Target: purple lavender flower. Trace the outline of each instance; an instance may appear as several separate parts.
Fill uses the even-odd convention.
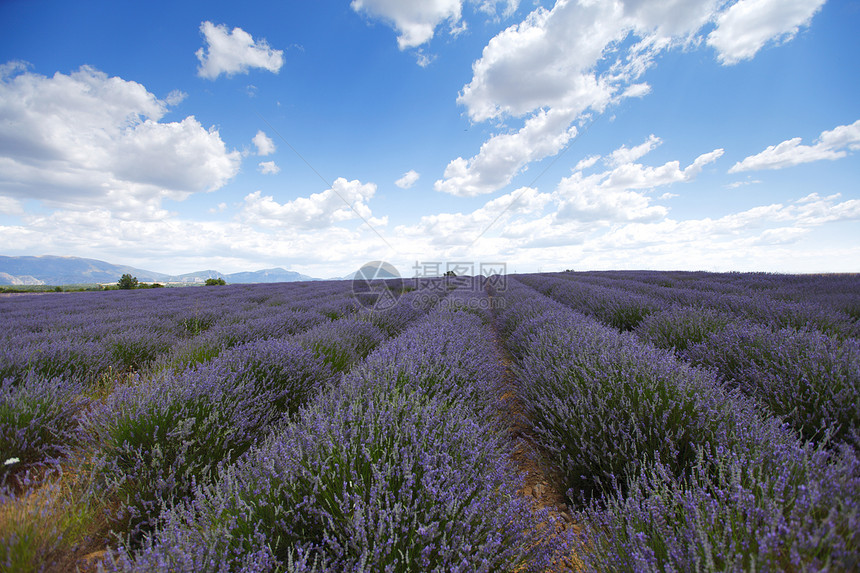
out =
[[[0,385],[0,486],[4,485],[10,476],[23,473],[37,465],[52,464],[64,459],[76,446],[80,445],[79,416],[89,401],[82,396],[83,389],[80,383],[60,378],[44,378],[31,373],[23,381],[17,382],[7,378]]]

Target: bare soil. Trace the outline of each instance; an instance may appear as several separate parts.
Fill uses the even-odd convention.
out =
[[[545,455],[536,443],[525,407],[518,394],[516,376],[512,368],[512,360],[498,330],[497,324],[493,324],[493,341],[501,354],[504,373],[500,386],[503,418],[508,428],[508,435],[514,446],[511,458],[525,481],[519,492],[531,505],[534,519],[534,526],[547,548],[554,548],[553,566],[545,571],[552,573],[576,571],[580,570],[579,561],[571,547],[573,538],[579,529],[573,518],[565,499],[563,481],[557,471],[553,470]]]

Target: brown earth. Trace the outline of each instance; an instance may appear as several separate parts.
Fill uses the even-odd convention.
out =
[[[553,470],[545,454],[541,451],[534,438],[524,404],[518,395],[515,374],[512,368],[512,360],[495,323],[493,329],[493,341],[502,356],[501,360],[504,372],[500,387],[503,418],[508,427],[508,435],[514,446],[511,458],[525,481],[519,493],[531,503],[535,526],[547,548],[554,548],[553,563],[546,573],[557,573],[581,570],[580,563],[574,551],[570,548],[579,529],[573,518],[565,499],[563,481],[558,472]]]

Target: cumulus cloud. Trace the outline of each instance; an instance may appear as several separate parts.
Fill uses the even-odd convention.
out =
[[[573,171],[581,171],[589,168],[593,166],[601,159],[601,155],[591,155],[579,161],[574,168]]]
[[[490,40],[479,59],[473,65],[473,77],[458,96],[458,102],[466,107],[472,121],[481,121],[506,115],[521,116],[539,108],[550,106],[581,110],[591,106],[602,107],[609,101],[612,90],[605,80],[596,77],[592,70],[609,44],[623,39],[626,34],[625,27],[616,25],[622,17],[622,7],[616,2],[598,2],[587,5],[560,0],[552,10],[539,8],[530,13],[524,21],[503,31]]]
[[[678,47],[696,47],[704,41],[703,33],[716,20],[717,26],[706,39],[724,63],[732,63],[743,57],[752,57],[762,44],[775,39],[790,40],[798,26],[807,24],[824,0],[801,1],[745,0],[730,5],[723,0],[671,0],[663,3],[640,0],[610,0],[602,2],[583,0],[557,0],[552,8],[537,7],[518,24],[510,26],[491,39],[472,67],[472,78],[461,90],[457,102],[464,106],[471,122],[523,122],[518,131],[492,136],[472,159],[456,158],[449,163],[443,180],[436,182],[437,190],[465,196],[494,192],[508,184],[527,164],[558,153],[571,140],[569,127],[630,97],[645,97],[651,86],[639,80],[661,52]],[[660,142],[649,140],[644,145],[618,151],[635,159],[635,153],[645,153]],[[534,129],[549,116],[566,120],[553,122],[552,128]],[[622,164],[630,159],[621,156],[610,160]],[[512,144],[517,146],[508,153],[500,152]],[[788,7],[783,14],[777,7],[784,4]]]
[[[524,263],[558,269],[561,261],[572,261],[579,268],[604,269],[635,268],[655,268],[722,271],[735,270],[795,272],[831,272],[835,269],[854,270],[844,262],[858,260],[860,248],[847,241],[845,249],[822,248],[815,241],[817,228],[830,222],[860,219],[860,200],[841,201],[838,195],[823,197],[813,194],[784,204],[763,205],[717,218],[697,218],[674,220],[668,217],[655,221],[635,221],[607,226],[603,232],[589,232],[584,238],[579,236],[568,242],[519,254],[517,258]]]
[[[253,143],[257,149],[257,154],[261,156],[266,156],[275,152],[276,148],[273,140],[266,135],[262,130],[259,130],[253,139]]]
[[[452,31],[461,30],[463,25],[461,18],[462,0],[352,0],[351,5],[352,9],[357,12],[362,12],[372,17],[379,18],[392,25],[398,35],[397,40],[400,50],[420,46],[433,38],[436,28],[444,22],[448,22]]]
[[[169,106],[175,106],[177,105],[186,99],[188,94],[179,90],[172,90],[165,99],[165,103]]]
[[[254,226],[238,220],[205,220],[179,218],[174,213],[155,220],[122,219],[107,209],[96,209],[91,211],[56,211],[48,215],[25,215],[21,225],[0,225],[0,241],[6,253],[21,253],[46,252],[126,262],[139,267],[178,274],[204,265],[227,272],[271,267],[274,263],[318,277],[341,275],[359,262],[384,258],[378,251],[380,243],[369,238],[373,235],[364,225],[352,230],[337,225],[319,229],[301,229],[284,226],[272,228]],[[228,207],[220,203],[217,210],[222,211]]]
[[[716,28],[708,35],[707,44],[718,50],[718,58],[724,64],[734,64],[752,57],[770,41],[787,41],[793,38],[802,26],[808,26],[812,18],[821,8],[826,0],[740,0],[718,15],[716,19]]]
[[[375,194],[377,187],[374,183],[363,184],[357,180],[349,181],[339,177],[328,190],[305,197],[300,197],[282,204],[274,200],[273,196],[263,196],[259,190],[249,194],[245,197],[240,217],[243,222],[264,227],[284,227],[310,229],[322,229],[349,220],[358,218],[372,225],[382,225],[386,223],[385,219],[374,219],[367,203]]]
[[[668,214],[668,209],[659,205],[652,205],[650,197],[643,191],[680,182],[689,182],[699,174],[704,166],[718,159],[723,153],[722,148],[701,155],[685,168],[681,170],[679,161],[671,161],[657,167],[647,166],[630,162],[618,165],[617,160],[625,156],[631,157],[644,154],[641,149],[633,154],[630,149],[623,147],[611,154],[613,169],[600,173],[584,176],[581,171],[576,171],[570,176],[561,180],[554,194],[559,205],[557,216],[560,220],[571,219],[582,221],[650,221],[662,219]],[[660,140],[652,135],[640,148]]]
[[[650,194],[654,189],[694,180],[706,166],[722,156],[724,150],[718,149],[700,155],[683,168],[678,160],[656,166],[646,166],[633,161],[659,142],[659,138],[652,135],[636,151],[623,147],[608,155],[612,168],[586,176],[581,169],[562,179],[552,193],[542,193],[531,187],[524,187],[491,200],[479,208],[467,213],[441,213],[425,216],[415,225],[399,226],[396,230],[401,237],[413,241],[423,241],[448,253],[457,253],[457,249],[470,248],[477,239],[490,252],[515,252],[520,249],[554,248],[580,244],[590,235],[612,226],[640,223],[654,224],[667,218],[669,211],[665,206],[657,204]],[[591,156],[579,162],[582,168],[596,165],[601,156]],[[659,199],[674,197],[672,193],[663,193]],[[628,158],[627,163],[617,164],[623,156]]]
[[[492,17],[497,18],[499,14],[498,4],[504,4],[505,6],[501,13],[501,16],[506,18],[511,16],[515,13],[519,6],[519,0],[482,0],[478,6],[478,10]]]
[[[632,148],[628,148],[623,146],[613,152],[606,159],[607,164],[611,166],[618,166],[635,161],[639,159],[657,147],[661,143],[661,139],[652,134],[646,141],[639,145]]]
[[[557,153],[577,134],[577,128],[570,125],[575,112],[568,109],[555,109],[548,111],[542,111],[527,120],[522,128],[516,132],[495,135],[482,145],[478,154],[467,160],[461,157],[451,161],[444,171],[444,179],[435,181],[434,188],[439,191],[459,196],[474,196],[493,192],[505,186],[529,163]]]
[[[470,245],[484,231],[495,225],[507,225],[514,216],[532,216],[541,212],[551,199],[551,195],[541,193],[533,188],[524,187],[489,201],[481,207],[469,213],[442,213],[422,216],[418,223],[411,225],[398,226],[394,231],[400,236],[439,247],[459,246],[464,247]]]
[[[125,213],[130,217],[163,217],[159,206],[163,198],[181,200],[193,193],[217,190],[238,173],[241,157],[238,151],[228,151],[217,130],[204,128],[192,115],[178,122],[160,122],[168,110],[168,103],[157,98],[140,84],[107,75],[91,67],[85,66],[68,75],[57,73],[50,77],[28,72],[7,74],[0,79],[0,147],[0,193],[8,197],[36,199],[52,206],[87,208],[97,205]]]
[[[831,222],[860,219],[860,199],[851,199],[846,201],[836,202],[842,196],[837,193],[823,198],[815,192],[797,201],[786,209],[787,218],[792,219],[800,226],[816,226]]]
[[[769,169],[780,169],[806,163],[823,160],[835,160],[847,156],[850,151],[860,150],[860,119],[852,124],[839,126],[829,131],[822,132],[814,145],[802,145],[802,139],[798,137],[787,140],[775,145],[769,146],[763,151],[755,155],[749,156],[732,166],[729,173]]]
[[[230,32],[225,24],[217,25],[205,20],[200,26],[206,45],[195,52],[199,61],[198,76],[213,80],[222,74],[229,76],[239,73],[247,73],[252,68],[262,68],[277,74],[284,62],[283,51],[272,49],[264,39],[256,40],[248,33],[237,27]]]
[[[262,174],[276,174],[280,172],[280,169],[273,160],[266,162],[261,162],[257,165],[259,169]]]
[[[405,189],[411,188],[418,180],[420,176],[416,171],[412,170],[407,172],[395,182],[395,185],[400,188]]]

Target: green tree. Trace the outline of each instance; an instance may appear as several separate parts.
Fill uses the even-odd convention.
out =
[[[211,278],[207,279],[206,278],[205,285],[207,286],[226,285],[226,281],[222,278],[215,279]]]
[[[135,277],[133,277],[129,274],[123,274],[121,278],[119,279],[117,284],[119,289],[134,289],[138,287],[138,279]]]

